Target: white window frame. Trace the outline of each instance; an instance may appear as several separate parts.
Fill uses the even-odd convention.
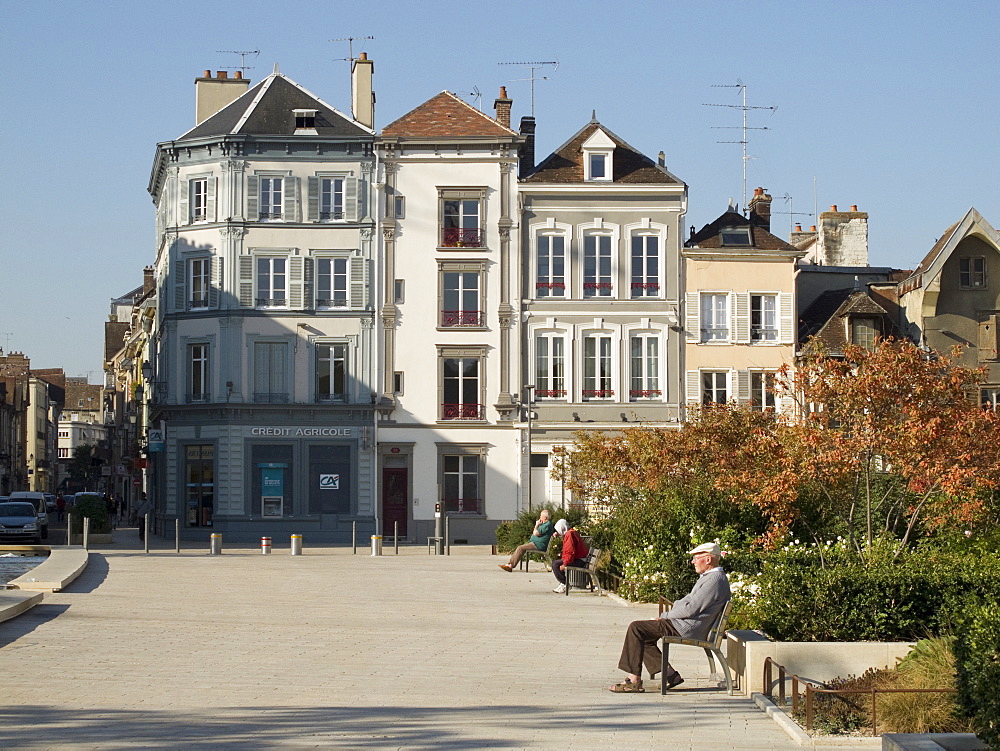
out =
[[[347,403],[351,401],[349,393],[351,380],[350,364],[351,360],[351,342],[344,340],[316,340],[314,344],[314,377],[315,401],[325,403]],[[343,390],[339,392],[333,390],[335,385],[335,365],[338,361],[342,363]],[[323,367],[326,363],[326,376],[329,380],[330,385],[325,393],[321,391],[320,384],[323,377]]]
[[[315,268],[315,288],[314,305],[317,310],[345,309],[350,307],[350,258],[345,255],[319,256],[314,258]],[[343,297],[336,296],[342,292]]]
[[[774,390],[775,386],[776,371],[766,370],[752,370],[748,372],[749,403],[752,411],[778,410],[779,400]]]
[[[613,332],[605,330],[585,331],[582,337],[581,354],[581,401],[616,401],[616,375],[619,371],[617,338]]]
[[[189,180],[189,218],[192,223],[199,222],[203,222],[208,220],[208,203],[209,177],[196,177]]]
[[[652,228],[645,228],[628,232],[629,243],[629,295],[632,299],[649,298],[663,298],[663,233]],[[649,240],[655,240],[657,246],[654,253],[650,254],[648,244]],[[635,245],[637,240],[642,241],[642,252],[637,257]],[[636,270],[637,259],[641,266],[641,273],[637,275]],[[651,273],[649,267],[651,263],[655,264],[655,270]],[[649,291],[652,286],[654,291]]]
[[[486,188],[449,187],[438,187],[439,203],[438,248],[486,248]],[[451,203],[457,203],[457,213],[451,213],[447,211]],[[467,210],[475,206],[475,214]],[[449,226],[449,222],[457,222],[457,226]]]
[[[874,349],[876,342],[881,335],[880,320],[874,316],[848,316],[847,323],[849,328],[848,335],[848,341],[852,344],[871,350]],[[870,340],[867,335],[870,331]],[[863,337],[859,334],[867,334]],[[858,340],[863,338],[863,342]],[[870,326],[866,325],[870,322]]]
[[[994,411],[1000,411],[1000,387],[985,387],[980,389],[980,404],[985,409],[990,409]]]
[[[187,347],[187,365],[185,403],[203,403],[210,400],[210,342],[188,342]]]
[[[581,285],[580,296],[585,299],[617,299],[617,292],[615,282],[617,275],[617,259],[618,237],[614,228],[592,227],[580,232]],[[608,261],[609,269],[606,273],[602,273],[600,266],[603,259]],[[588,274],[588,262],[592,257],[594,264],[594,274]],[[607,240],[607,248],[601,248],[602,240]],[[588,246],[593,237],[594,245],[592,251]]]
[[[318,175],[319,222],[341,222],[346,220],[345,186],[347,177],[340,175]],[[339,203],[339,211],[336,209]]]
[[[460,515],[486,516],[485,504],[486,492],[485,486],[487,449],[486,444],[454,444],[438,443],[438,479],[441,495],[442,510],[449,515]],[[463,481],[470,476],[475,477],[475,497],[466,497],[467,484]],[[453,475],[457,475],[457,492],[455,497],[448,497],[449,478]],[[465,500],[477,502],[475,508],[469,509],[464,508]],[[448,501],[455,501],[457,508],[448,508]]]
[[[559,298],[566,299],[569,295],[572,232],[570,225],[552,223],[544,225],[532,225],[533,253],[531,270],[532,296],[537,299]],[[556,274],[554,259],[558,257],[554,251],[554,243],[556,239],[561,240],[562,274]],[[548,273],[543,275],[541,269],[543,258],[547,259]],[[547,247],[544,254],[542,248],[543,240]]]
[[[285,182],[286,177],[282,175],[273,175],[263,174],[258,176],[258,221],[284,221]],[[268,198],[268,202],[265,202],[265,194]],[[274,210],[276,205],[278,211]]]
[[[777,344],[781,339],[780,312],[780,297],[779,293],[757,292],[749,292],[749,338],[752,343],[771,344]],[[764,304],[766,300],[771,300],[771,310],[767,310]],[[759,299],[761,303],[760,308],[755,308],[755,299]],[[760,319],[755,327],[755,318],[758,314]],[[770,317],[770,324],[768,328],[768,313]]]
[[[213,260],[211,256],[200,256],[187,259],[186,270],[187,309],[192,310],[206,309],[210,307],[210,303],[212,280],[212,264]],[[199,288],[201,293],[199,299]]]
[[[482,422],[486,420],[485,392],[486,363],[485,350],[478,348],[443,347],[438,347],[438,386],[439,400],[438,421],[447,423],[462,422]],[[457,376],[453,378],[447,374],[447,361],[457,361],[458,365]],[[456,397],[461,401],[448,401],[449,381],[453,381],[457,391]],[[476,372],[470,375],[465,372],[466,363],[476,361]],[[470,394],[467,387],[470,383],[476,398],[476,403],[463,400]]]
[[[287,309],[289,305],[289,267],[290,257],[282,255],[258,254],[254,256],[254,277],[255,307],[263,309]],[[269,280],[267,286],[268,297],[262,296],[261,278],[265,276]],[[283,277],[284,282],[280,289],[275,282],[277,277]],[[267,273],[262,273],[261,268],[262,263],[268,264]],[[280,271],[275,270],[275,265],[279,262],[283,265]],[[275,292],[282,292],[284,297],[276,297]]]
[[[699,342],[704,343],[729,343],[732,338],[732,325],[731,294],[727,291],[700,291],[698,295],[698,304]],[[706,301],[710,299],[712,303],[706,307]],[[720,311],[720,301],[724,305]]]
[[[699,371],[701,394],[700,402],[704,405],[713,404],[727,404],[732,397],[731,380],[731,370],[703,369]],[[724,399],[718,401],[719,391],[723,391]]]
[[[532,333],[532,346],[531,357],[535,400],[567,400],[570,394],[570,367],[571,361],[570,340],[566,331],[556,330],[544,330],[534,329]],[[544,364],[546,375],[542,375],[542,364]],[[556,374],[561,367],[561,374]],[[562,350],[557,354],[556,349]]]
[[[631,330],[626,333],[628,369],[629,401],[662,401],[664,397],[663,388],[664,383],[663,356],[663,338],[661,332],[651,331]],[[636,360],[634,346],[635,342],[642,342],[639,358],[640,374],[635,373]],[[655,343],[655,351],[652,355],[654,359],[651,365],[648,347],[650,342]]]

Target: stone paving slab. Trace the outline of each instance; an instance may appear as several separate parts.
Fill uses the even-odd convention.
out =
[[[26,613],[0,625],[0,673],[4,680],[0,719],[0,748],[379,748],[546,748],[789,749],[798,747],[745,696],[730,697],[707,680],[707,662],[700,649],[671,650],[686,683],[663,698],[657,690],[638,695],[612,695],[605,687],[622,677],[615,667],[628,621],[655,616],[655,606],[628,606],[583,592],[567,597],[550,592],[556,582],[548,572],[506,574],[496,567],[504,558],[489,555],[431,556],[417,546],[377,558],[348,548],[307,548],[301,557],[279,550],[267,557],[252,549],[229,550],[217,557],[195,549],[177,554],[157,542],[154,552],[144,555],[136,539],[91,553],[87,570],[75,582]]]

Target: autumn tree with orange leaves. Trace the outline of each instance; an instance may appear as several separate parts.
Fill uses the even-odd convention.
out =
[[[680,430],[634,428],[618,434],[581,433],[573,450],[565,455],[564,474],[573,492],[614,500],[681,487],[708,487],[727,494],[735,502],[752,502],[766,519],[767,530],[760,540],[773,546],[793,530],[819,541],[829,534],[843,534],[861,554],[878,537],[896,538],[901,550],[919,534],[972,526],[987,519],[1000,484],[1000,423],[997,413],[980,408],[973,394],[984,373],[956,365],[953,358],[926,352],[910,343],[889,340],[871,349],[849,346],[842,359],[819,352],[778,376],[778,387],[795,396],[799,407],[795,415],[780,415],[733,405],[701,407]]]

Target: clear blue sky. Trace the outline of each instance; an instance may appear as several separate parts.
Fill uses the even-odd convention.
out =
[[[750,106],[777,106],[751,113],[749,140],[748,187],[763,186],[774,196],[774,211],[813,212],[814,196],[819,209],[856,204],[869,214],[871,264],[912,268],[949,225],[974,206],[1000,228],[1000,133],[998,109],[1000,2],[842,1],[838,3],[687,0],[668,2],[538,0],[479,3],[431,0],[416,2],[133,0],[5,0],[0,34],[0,143],[6,177],[0,211],[0,348],[29,354],[34,367],[58,367],[101,381],[103,330],[111,299],[140,285],[143,266],[154,262],[152,203],[146,189],[156,143],[178,137],[193,125],[194,77],[240,63],[237,57],[217,50],[261,50],[247,76],[257,82],[278,62],[282,72],[344,112],[350,108],[347,45],[331,38],[375,36],[354,46],[375,60],[376,124],[379,128],[444,89],[466,96],[478,88],[489,111],[500,85],[508,86],[515,123],[530,108],[526,69],[498,62],[558,61],[535,86],[539,159],[558,146],[596,114],[599,120],[650,157],[664,150],[668,168],[691,186],[687,224],[700,227],[722,213],[730,197],[742,201],[742,159],[738,140],[741,117],[738,109],[702,106],[707,103],[740,104],[736,91],[714,85],[746,82]],[[790,216],[777,213],[772,226],[784,236]]]

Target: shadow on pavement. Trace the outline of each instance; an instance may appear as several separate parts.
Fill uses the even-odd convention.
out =
[[[87,567],[81,575],[62,590],[62,592],[71,594],[80,593],[89,593],[94,591],[106,580],[109,570],[109,565],[104,556],[99,553],[89,552],[87,562]]]
[[[67,605],[46,604],[43,599],[43,602],[14,618],[4,622],[0,637],[0,648],[7,647],[45,623],[53,620],[66,611],[71,606]],[[3,741],[2,736],[5,731],[0,729],[0,748],[8,748],[7,744]]]
[[[479,707],[341,706],[311,707],[239,707],[207,712],[123,711],[105,708],[69,711],[45,706],[22,706],[14,709],[0,708],[0,727],[4,727],[4,747],[38,746],[121,748],[138,746],[150,749],[207,748],[315,747],[436,749],[502,748],[558,745],[560,735],[586,722],[592,732],[605,727],[609,737],[627,723],[629,731],[661,729],[661,723],[645,722],[629,715],[629,706],[551,708],[547,706],[504,705]]]

